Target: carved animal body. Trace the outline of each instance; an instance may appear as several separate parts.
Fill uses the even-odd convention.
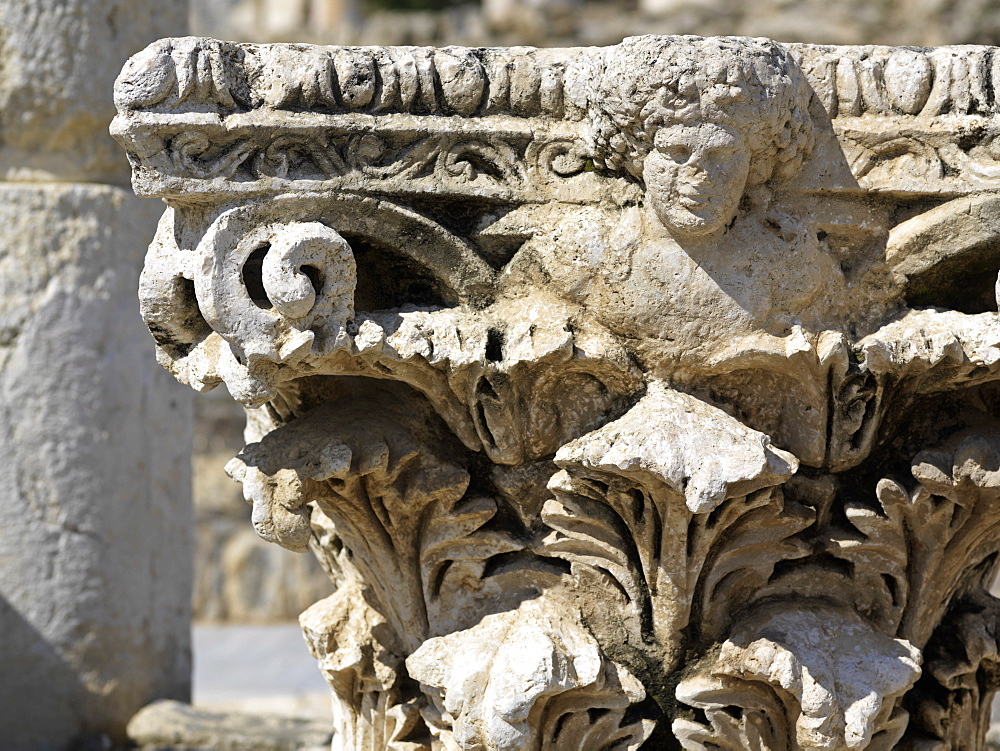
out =
[[[314,551],[339,588],[301,616],[307,639],[336,698],[335,748],[348,749],[710,749],[981,749],[997,673],[1000,608],[987,591],[1000,551],[1000,341],[994,287],[1000,262],[1000,163],[996,159],[1000,59],[992,48],[831,48],[734,38],[639,37],[607,49],[340,48],[233,44],[204,39],[164,39],[130,60],[117,83],[114,133],[130,155],[135,190],[169,204],[147,258],[139,294],[160,362],[180,380],[202,390],[223,383],[248,409],[248,445],[226,468],[242,485],[260,535],[295,552]]]

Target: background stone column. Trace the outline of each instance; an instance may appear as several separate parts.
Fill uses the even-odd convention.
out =
[[[191,398],[151,361],[152,343],[138,315],[136,285],[144,251],[162,206],[130,196],[127,167],[106,130],[113,114],[112,83],[126,58],[156,38],[184,33],[188,4],[175,0],[0,0],[0,454],[5,480],[0,487],[0,744],[5,749],[59,749],[102,733],[121,738],[130,715],[156,697],[187,698],[190,690],[190,600],[192,549],[190,490]]]

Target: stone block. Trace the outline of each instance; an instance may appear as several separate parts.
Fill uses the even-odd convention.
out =
[[[62,748],[91,732],[123,737],[125,724],[134,712],[156,697],[187,698],[190,678],[190,595],[193,546],[190,488],[191,399],[148,363],[152,344],[139,316],[134,289],[142,261],[134,243],[154,229],[157,202],[138,200],[119,188],[95,185],[0,184],[0,449],[6,480],[0,488],[0,746],[11,751]]]
[[[158,37],[186,32],[188,6],[186,0],[159,2],[124,0],[0,0],[0,180],[49,182],[54,180],[127,184],[128,168],[106,131],[114,113],[110,86],[127,58]]]
[[[325,751],[330,748],[332,734],[328,725],[320,721],[267,715],[212,711],[174,701],[158,701],[144,708],[133,718],[128,727],[128,738],[141,749],[147,751],[199,751],[207,749],[214,751]]]

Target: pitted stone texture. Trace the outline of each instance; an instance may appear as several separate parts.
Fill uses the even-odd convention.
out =
[[[152,232],[158,207],[115,188],[89,185],[0,185],[0,447],[7,479],[0,491],[0,633],[0,733],[4,749],[60,748],[92,732],[122,736],[129,717],[153,697],[186,698],[190,681],[189,606],[192,555],[190,497],[190,398],[148,365],[148,336],[139,321],[133,286],[139,270],[133,239]]]
[[[187,29],[187,0],[156,3],[127,0],[2,0],[0,8],[0,180],[49,182],[54,180],[127,184],[128,172],[107,135],[107,126],[114,114],[109,87],[126,59],[157,37]]]

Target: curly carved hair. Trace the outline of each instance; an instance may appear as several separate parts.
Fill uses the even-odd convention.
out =
[[[609,170],[629,173],[641,181],[644,160],[652,149],[654,132],[661,126],[678,123],[716,122],[732,125],[744,133],[751,153],[748,189],[775,179],[786,180],[794,176],[813,147],[813,137],[809,106],[812,92],[799,68],[781,46],[769,40],[731,37],[705,38],[686,36],[646,36],[629,38],[610,50],[590,105],[592,147],[596,164]]]

